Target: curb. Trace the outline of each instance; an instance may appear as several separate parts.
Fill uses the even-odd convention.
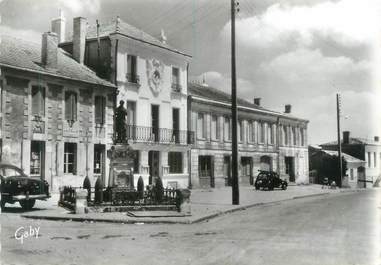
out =
[[[115,223],[128,224],[135,224],[139,223],[150,224],[194,224],[209,220],[227,214],[245,210],[251,208],[259,206],[274,204],[287,201],[300,199],[314,197],[324,196],[332,194],[341,193],[357,192],[366,191],[366,189],[361,189],[357,190],[341,190],[338,192],[328,192],[313,194],[298,196],[269,202],[265,202],[255,203],[234,208],[204,216],[193,220],[192,219],[180,220],[164,220],[144,219],[131,219],[127,220],[123,219],[110,219],[82,217],[69,216],[71,217],[63,216],[45,216],[24,214],[20,215],[25,218],[35,219],[39,219],[55,221],[93,222]]]

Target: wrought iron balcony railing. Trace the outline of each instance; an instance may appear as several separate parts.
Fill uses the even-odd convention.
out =
[[[128,82],[138,84],[140,83],[140,79],[139,75],[135,74],[131,74],[127,73],[126,76]]]
[[[119,136],[117,132],[114,138],[116,143],[125,143],[129,141],[136,143],[151,143],[168,144],[189,145],[194,143],[194,131],[176,130],[164,128],[146,127],[142,126],[130,125],[125,125],[125,132],[121,132]]]
[[[176,83],[172,83],[171,88],[172,88],[172,92],[181,93],[182,87],[180,84]]]

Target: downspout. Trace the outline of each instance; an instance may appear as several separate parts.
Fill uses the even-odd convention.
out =
[[[278,115],[277,120],[277,142],[276,146],[277,152],[277,172],[280,178],[280,118]]]
[[[187,102],[187,130],[188,144],[190,144],[190,147],[188,151],[188,174],[189,172],[188,187],[190,189],[192,189],[192,164],[191,160],[192,150],[192,142],[190,141],[192,137],[191,136],[190,130],[191,128],[191,113],[192,113],[191,109],[191,105],[192,97],[189,93],[188,89],[187,89],[187,95],[188,93]],[[186,79],[187,88],[188,88],[189,66],[189,63],[187,63],[187,81]]]
[[[115,113],[117,106],[117,97],[119,90],[118,92],[117,77],[117,66],[118,48],[118,39],[116,39],[115,47],[114,60],[114,83],[117,88],[114,93],[113,102],[113,107],[114,111],[113,116],[113,139],[115,145],[115,141],[116,133],[115,135],[116,130],[116,126]]]

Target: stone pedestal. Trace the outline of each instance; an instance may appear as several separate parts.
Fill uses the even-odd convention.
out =
[[[75,214],[82,214],[87,212],[87,192],[88,194],[87,190],[82,190],[82,189],[76,191],[76,201],[75,210]]]

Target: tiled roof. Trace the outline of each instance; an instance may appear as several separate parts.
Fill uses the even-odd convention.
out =
[[[174,48],[168,44],[163,42],[147,33],[127,23],[120,19],[117,25],[116,19],[109,22],[100,23],[99,30],[99,37],[105,37],[115,33],[119,33],[135,39],[143,41],[164,48],[180,53],[187,56],[191,56],[185,53],[178,50]],[[94,24],[87,27],[86,38],[97,38],[97,26]],[[72,42],[72,35],[70,34],[65,42]]]
[[[346,144],[353,145],[359,144],[372,145],[381,145],[381,143],[379,142],[374,141],[374,139],[358,138],[354,138],[350,137],[349,140],[350,141]],[[326,146],[337,145],[338,141],[336,140],[337,141],[327,142],[329,143],[320,144],[320,146]],[[341,143],[343,144],[343,139],[341,139]]]
[[[194,83],[188,83],[188,92],[190,95],[200,97],[205,99],[217,101],[230,104],[231,102],[231,95],[211,86]],[[298,118],[289,114],[287,114],[266,109],[262,107],[241,98],[237,98],[237,106],[244,107],[248,108],[261,110],[272,113],[275,115],[284,115],[290,118],[303,120],[306,121],[306,120]]]
[[[41,45],[24,40],[8,36],[2,35],[2,39],[0,47],[0,65],[26,70],[37,72],[42,74],[46,74],[93,84],[101,85],[111,87],[115,87],[113,84],[100,78],[91,70],[73,59],[70,54],[59,48],[58,50],[57,69],[49,69],[44,67],[41,63]]]
[[[365,164],[365,161],[354,157],[348,154],[344,153],[342,153],[342,155],[347,162],[364,162]],[[324,150],[320,150],[323,152],[331,156],[338,156],[338,151]]]

